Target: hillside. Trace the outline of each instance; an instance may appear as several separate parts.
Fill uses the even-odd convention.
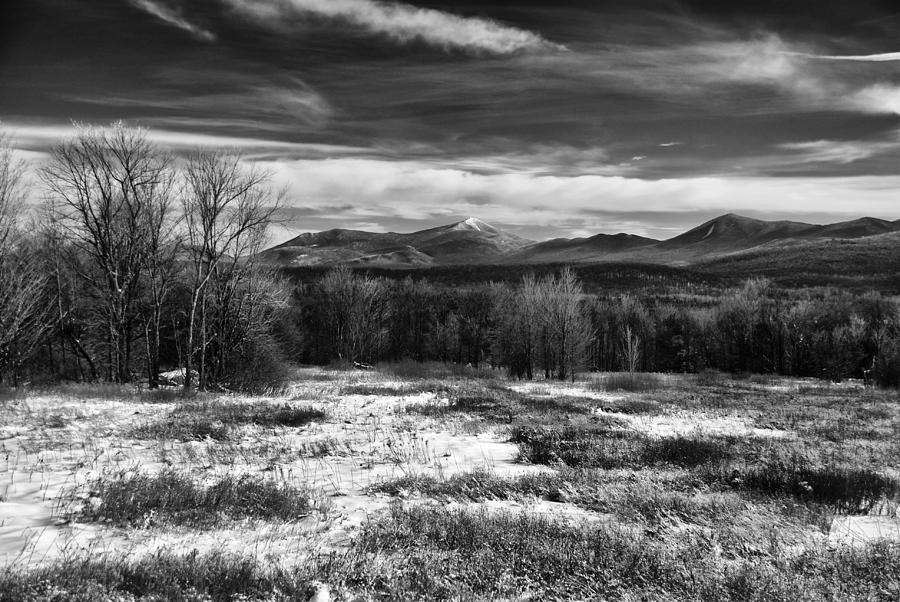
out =
[[[505,232],[475,218],[469,218],[453,224],[407,234],[395,233],[376,233],[338,229],[317,233],[305,233],[262,253],[262,260],[285,266],[332,265],[345,264],[407,266],[419,266],[499,260],[502,256],[516,252],[533,242]]]
[[[630,234],[621,233],[614,235],[600,234],[587,238],[580,238],[570,239],[560,238],[533,244],[510,256],[504,260],[508,263],[550,263],[569,262],[576,263],[598,261],[604,258],[617,257],[632,250],[644,248],[657,244],[658,240]]]
[[[884,234],[854,238],[843,238],[782,241],[727,255],[711,257],[697,262],[693,266],[697,271],[713,276],[725,277],[734,274],[763,276],[787,286],[836,286],[846,288],[876,288],[883,291],[900,292],[900,231],[895,230]]]
[[[590,237],[533,242],[502,230],[475,218],[412,233],[378,233],[340,229],[302,234],[262,253],[262,260],[283,267],[328,267],[338,265],[407,269],[446,266],[604,264],[659,265],[692,267],[713,273],[763,274],[785,278],[790,272],[850,277],[855,270],[888,275],[900,271],[900,220],[890,221],[870,217],[824,225],[787,221],[767,221],[727,213],[667,240],[661,241],[631,234],[598,234]]]
[[[680,250],[689,249],[706,253],[716,251],[731,251],[743,248],[750,248],[770,241],[809,236],[817,227],[810,224],[787,221],[765,221],[732,214],[728,214],[709,221],[682,234],[659,244],[659,249],[672,250]]]

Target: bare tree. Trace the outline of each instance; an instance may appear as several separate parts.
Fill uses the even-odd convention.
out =
[[[543,299],[543,288],[533,274],[526,274],[518,288],[503,286],[495,287],[494,321],[496,325],[494,333],[494,347],[499,359],[506,367],[510,375],[520,378],[533,379],[537,348],[544,330]]]
[[[175,214],[173,192],[175,181],[174,172],[169,171],[161,177],[159,193],[149,198],[147,207],[143,214],[145,234],[145,249],[142,255],[147,293],[147,315],[144,321],[147,352],[147,370],[149,387],[153,389],[159,387],[160,359],[160,341],[163,317],[163,309],[174,284],[178,269],[177,256],[182,247],[183,237],[180,228],[181,217]]]
[[[327,272],[318,283],[318,289],[324,302],[323,313],[326,330],[331,338],[338,358],[348,362],[373,362],[377,357],[385,339],[384,326],[388,312],[388,290],[382,281],[366,276],[356,276],[346,265]]]
[[[0,130],[0,257],[8,256],[13,248],[17,234],[17,218],[23,207],[25,195],[25,164],[14,157],[12,138]]]
[[[20,218],[25,210],[25,201],[28,188],[25,178],[25,164],[14,157],[12,140],[7,134],[0,132],[0,284],[0,363],[0,381],[4,370],[12,368],[14,381],[18,381],[18,369],[22,362],[28,357],[50,327],[48,291],[48,278],[43,272],[20,229]]]
[[[249,267],[247,261],[261,246],[268,226],[281,198],[268,187],[269,174],[259,169],[245,165],[239,156],[220,151],[196,153],[188,159],[185,176],[185,190],[182,198],[184,219],[190,263],[190,301],[185,362],[185,389],[191,388],[195,356],[199,356],[199,389],[206,388],[206,362],[208,357],[209,335],[207,324],[208,297],[211,282],[218,280],[220,286],[239,271]]]
[[[77,261],[81,258],[70,256],[73,249],[68,246],[57,224],[52,211],[48,211],[39,234],[38,247],[43,255],[45,272],[50,279],[53,301],[53,316],[56,332],[61,342],[61,363],[53,364],[58,374],[67,368],[67,346],[72,350],[74,367],[80,379],[95,381],[99,379],[99,372],[89,344],[84,338],[86,326],[83,316],[85,304],[81,292],[85,284],[69,267],[73,261]]]
[[[147,263],[152,208],[159,205],[159,197],[170,193],[170,159],[159,152],[149,140],[146,130],[128,127],[118,123],[105,128],[79,126],[76,136],[54,149],[51,162],[42,171],[42,176],[51,194],[57,221],[73,246],[90,259],[90,269],[79,273],[89,283],[100,301],[107,331],[108,379],[120,382],[131,380],[130,365],[142,275]]]
[[[584,295],[583,290],[574,273],[570,268],[564,268],[557,277],[548,277],[541,283],[542,313],[546,328],[546,345],[549,352],[549,365],[555,365],[557,376],[561,381],[570,376],[574,381],[576,370],[582,366],[589,341],[592,337],[589,322],[582,311],[581,302]]]
[[[639,370],[642,355],[641,346],[641,339],[632,329],[630,325],[626,325],[622,335],[621,348],[621,354],[625,369],[632,375]]]

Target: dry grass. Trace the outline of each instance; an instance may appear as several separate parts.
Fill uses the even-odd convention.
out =
[[[584,467],[609,469],[628,468],[638,469],[666,465],[690,467],[729,457],[730,441],[697,437],[676,437],[652,438],[639,432],[622,428],[618,424],[597,426],[561,428],[527,427],[514,429],[511,440],[518,444],[522,459],[531,463],[550,465],[563,464],[572,468]]]
[[[189,476],[172,470],[168,470],[156,475],[130,474],[100,479],[90,484],[87,493],[88,501],[75,515],[82,520],[111,523],[116,525],[146,528],[161,524],[186,525],[195,528],[209,528],[230,520],[249,518],[286,521],[297,520],[323,508],[316,500],[321,497],[310,490],[251,475],[225,475],[208,486],[202,486]]]
[[[623,372],[609,374],[601,379],[589,381],[589,389],[594,391],[615,392],[637,392],[644,393],[658,390],[664,388],[664,382],[657,374],[636,372],[634,373]]]
[[[403,365],[383,371],[308,372],[283,395],[289,402],[204,397],[172,400],[173,407],[140,405],[152,399],[146,392],[102,387],[62,388],[57,408],[50,392],[0,392],[11,441],[36,482],[53,462],[91,474],[69,516],[98,530],[153,539],[160,532],[213,538],[242,526],[276,530],[289,523],[302,555],[274,563],[250,548],[239,555],[220,553],[68,556],[27,571],[19,566],[0,573],[0,600],[307,600],[316,592],[315,581],[329,584],[335,600],[767,600],[784,601],[900,599],[900,547],[880,542],[854,548],[825,545],[832,519],[839,516],[888,516],[900,508],[900,399],[892,393],[757,377],[735,379],[729,375],[668,376],[634,390],[584,382],[520,387],[493,374],[481,380],[469,368]],[[471,462],[459,454],[481,440],[521,455],[520,465]],[[155,474],[135,472],[133,459],[141,453],[170,468]],[[58,451],[48,452],[51,441],[62,436],[96,438]],[[341,508],[361,506],[368,510],[356,529]],[[340,546],[317,547],[334,529],[343,533]],[[122,402],[108,413],[120,421],[105,425],[107,400]],[[336,497],[323,498],[320,482],[330,480]],[[428,438],[455,444],[449,457]],[[316,400],[328,413],[307,407],[301,399]],[[477,438],[456,439],[461,429],[482,434]],[[421,396],[422,402],[404,409],[409,396]]]
[[[233,438],[238,427],[251,425],[268,428],[279,427],[299,427],[325,418],[325,412],[305,406],[294,406],[290,404],[260,403],[246,403],[219,400],[213,401],[181,404],[171,411],[165,420],[151,422],[130,429],[129,435],[138,439],[171,439],[181,441],[211,439],[219,441],[227,441]]]

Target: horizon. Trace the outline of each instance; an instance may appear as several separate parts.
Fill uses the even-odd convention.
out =
[[[422,1],[387,3],[370,0],[202,0],[106,0],[74,8],[62,0],[37,0],[6,9],[0,37],[0,123],[16,137],[20,156],[36,163],[73,130],[72,120],[103,125],[118,120],[147,127],[158,146],[179,153],[196,146],[227,146],[272,171],[275,183],[288,189],[287,204],[269,238],[276,244],[302,233],[341,228],[379,232],[410,232],[440,226],[471,214],[505,231],[536,241],[624,233],[665,240],[727,212],[757,219],[825,224],[872,216],[890,221],[899,220],[900,152],[900,54],[896,41],[900,17],[885,1],[773,3],[645,0],[622,7],[613,2]]]
[[[694,230],[700,229],[712,222],[729,217],[743,219],[760,221],[770,223],[776,223],[785,221],[814,227],[819,226],[826,226],[865,220],[874,220],[892,223],[900,222],[900,220],[888,220],[875,216],[866,215],[836,222],[798,222],[791,220],[766,220],[730,212],[715,216],[680,231],[669,238],[657,239],[649,238],[655,242],[666,242]],[[472,215],[463,218],[455,219],[449,222],[409,231],[379,230],[365,230],[366,233],[409,235],[436,228],[457,226],[473,220],[507,234],[513,233]],[[527,242],[538,243],[548,242],[554,240],[568,240],[589,238],[600,235],[613,236],[642,236],[629,232],[597,232],[586,236],[576,237],[558,237],[538,239],[526,239]],[[266,249],[271,250],[283,246],[300,236],[323,233],[334,230],[343,231],[363,231],[348,228],[334,227],[329,229],[302,232],[280,242],[273,241]]]

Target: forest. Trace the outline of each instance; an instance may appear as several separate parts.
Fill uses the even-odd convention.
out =
[[[266,171],[220,149],[174,156],[155,147],[145,130],[115,124],[105,128],[85,127],[56,147],[48,160],[32,170],[16,157],[12,137],[4,135],[0,144],[0,375],[3,385],[67,381],[146,382],[152,389],[171,380],[159,375],[180,372],[179,386],[202,389],[267,390],[290,378],[292,367],[299,364],[367,366],[383,362],[437,362],[502,370],[512,377],[568,379],[583,371],[693,373],[708,370],[814,377],[836,381],[855,377],[880,386],[900,386],[900,303],[880,293],[832,288],[787,288],[757,277],[738,284],[705,280],[697,288],[684,283],[664,288],[586,288],[573,269],[562,267],[549,274],[517,269],[515,280],[463,284],[417,277],[395,278],[341,266],[301,279],[258,260],[269,227],[284,200]]]

